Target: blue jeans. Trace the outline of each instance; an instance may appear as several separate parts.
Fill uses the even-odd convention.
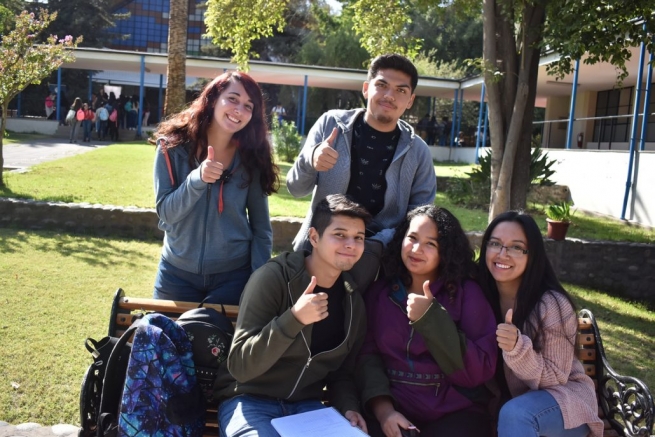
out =
[[[528,392],[509,401],[501,407],[498,426],[498,437],[537,437],[541,436],[548,437],[586,437],[590,431],[586,424],[573,429],[565,429],[561,410],[554,397],[544,390],[537,390]]]
[[[90,120],[86,120],[86,119],[82,121],[82,125],[84,133],[84,140],[90,140],[91,131],[92,129],[92,121]]]
[[[221,403],[218,409],[218,418],[220,426],[219,437],[280,437],[271,424],[271,419],[317,410],[325,407],[319,400],[309,400],[294,402],[248,395],[241,395],[229,399]]]
[[[173,266],[162,258],[160,262],[155,282],[153,295],[154,299],[163,299],[193,302],[200,302],[207,298],[206,303],[217,303],[229,305],[238,305],[241,294],[251,274],[250,266],[235,271],[206,275],[191,273]]]

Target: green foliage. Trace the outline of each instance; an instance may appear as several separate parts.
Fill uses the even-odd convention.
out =
[[[463,179],[459,178],[452,181],[447,190],[448,197],[454,202],[459,203],[474,208],[487,208],[489,203],[491,182],[491,153],[487,153],[479,157],[479,164],[468,173],[469,179]],[[547,152],[543,152],[539,146],[533,148],[531,152],[530,169],[530,177],[533,185],[549,186],[555,184],[550,177],[556,172],[550,168],[557,162],[549,159]]]
[[[302,136],[298,133],[294,122],[284,120],[279,124],[277,117],[273,116],[272,119],[272,128],[271,132],[274,149],[278,157],[282,160],[288,162],[293,162],[300,152],[301,146]]]
[[[281,32],[285,25],[284,12],[289,0],[208,0],[205,16],[205,22],[207,29],[207,36],[211,37],[213,43],[224,49],[228,49],[233,53],[232,62],[236,63],[242,71],[249,71],[248,62],[251,56],[256,59],[259,55],[251,51],[252,42],[257,39],[273,35],[273,30],[276,29]]]
[[[572,217],[574,213],[571,209],[572,202],[565,201],[555,204],[548,205],[545,211],[547,217],[551,220],[561,222],[571,222]]]
[[[530,179],[532,184],[543,186],[551,186],[555,184],[550,178],[555,172],[551,167],[556,163],[556,159],[549,160],[547,151],[542,153],[540,142],[537,142],[535,147],[532,149],[530,163]]]
[[[408,34],[408,29],[411,23],[410,13],[411,9],[409,4],[395,0],[358,0],[348,6],[354,13],[354,30],[360,36],[362,46],[373,56],[393,52],[400,53],[412,58],[418,54],[421,44],[421,40]]]

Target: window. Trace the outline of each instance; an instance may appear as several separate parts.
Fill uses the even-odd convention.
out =
[[[608,117],[594,121],[593,141],[610,143],[617,142],[627,142],[629,137],[629,130],[632,120],[630,116],[632,109],[632,100],[634,92],[634,87],[629,87],[604,91],[598,93],[597,97],[595,117]]]

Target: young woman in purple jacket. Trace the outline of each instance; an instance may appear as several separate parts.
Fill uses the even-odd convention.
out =
[[[365,295],[368,321],[368,333],[358,361],[358,375],[364,407],[369,416],[367,422],[371,436],[398,437],[411,434],[418,428],[421,437],[453,435],[479,437],[489,436],[492,428],[486,405],[490,396],[484,384],[493,377],[497,360],[496,325],[493,311],[477,283],[473,279],[475,270],[474,255],[467,238],[458,221],[448,210],[430,204],[413,209],[399,226],[382,259],[385,277],[374,283]]]

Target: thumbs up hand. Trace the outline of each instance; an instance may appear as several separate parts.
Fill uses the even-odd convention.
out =
[[[200,172],[202,181],[209,184],[216,182],[223,174],[223,164],[217,161],[214,161],[214,150],[212,146],[208,146],[207,154],[207,158],[201,163]]]
[[[434,298],[429,287],[429,280],[426,280],[423,284],[423,295],[412,293],[408,294],[407,309],[407,313],[409,320],[413,322],[421,318],[425,313],[433,302]]]
[[[312,165],[315,170],[320,171],[327,171],[333,168],[337,161],[339,154],[333,147],[334,143],[336,140],[339,130],[335,127],[328,138],[319,144],[314,150],[312,156]]]
[[[518,328],[512,324],[513,310],[509,309],[506,314],[505,319],[505,323],[498,324],[496,333],[498,345],[501,349],[505,351],[509,351],[513,350],[518,340],[519,332]]]
[[[306,325],[317,322],[324,319],[328,316],[328,297],[326,293],[313,294],[317,283],[316,276],[312,276],[310,283],[304,292],[290,310],[298,321],[304,325]]]

